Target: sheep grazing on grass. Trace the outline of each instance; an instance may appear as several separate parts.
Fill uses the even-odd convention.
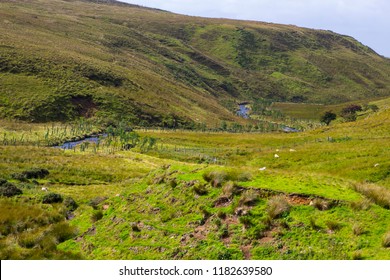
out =
[[[45,187],[41,187],[43,188],[40,190],[47,192],[49,190]]]
[[[275,158],[279,158],[280,156],[277,154],[274,155]]]
[[[291,152],[295,152],[297,150],[293,149],[288,150]]]
[[[260,171],[262,171],[266,170],[266,167],[263,167],[259,168]]]

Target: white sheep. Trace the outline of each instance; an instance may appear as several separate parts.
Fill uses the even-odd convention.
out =
[[[279,158],[280,156],[277,154],[274,155],[275,158]]]
[[[293,149],[288,150],[291,152],[295,152],[297,150]]]
[[[48,189],[49,188],[44,187],[43,186],[41,190],[44,191],[46,191],[47,193]]]
[[[266,170],[266,167],[263,167],[259,168],[260,171],[262,171]]]

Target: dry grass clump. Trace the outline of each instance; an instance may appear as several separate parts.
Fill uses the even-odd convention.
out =
[[[242,195],[239,202],[240,205],[248,205],[246,206],[254,205],[259,199],[259,195],[255,190],[251,189],[247,190],[242,194]]]
[[[238,181],[242,182],[251,180],[252,176],[250,173],[246,172],[238,172],[233,170],[228,172],[224,171],[215,171],[207,172],[203,174],[203,179],[207,182],[209,182],[212,186],[217,187],[222,187],[226,181]]]
[[[371,206],[372,202],[368,199],[366,198],[358,201],[354,201],[350,203],[351,208],[355,210],[368,210]]]
[[[228,181],[223,187],[222,191],[225,196],[230,198],[231,197],[232,197],[241,193],[241,189],[239,187],[235,182],[231,181]]]
[[[390,190],[380,186],[373,184],[359,184],[354,187],[357,192],[361,193],[373,201],[380,206],[381,206],[387,209],[390,209]]]
[[[354,234],[354,235],[358,236],[364,234],[366,232],[362,226],[358,224],[354,224],[352,229]]]
[[[311,205],[315,208],[321,211],[327,210],[331,207],[330,206],[329,202],[325,201],[326,200],[315,198],[317,199],[315,199],[309,204]]]
[[[203,175],[203,179],[208,182],[214,187],[221,187],[225,181],[229,180],[229,174],[223,171],[210,171],[212,172],[204,173]]]
[[[273,219],[281,217],[284,214],[289,212],[291,207],[285,197],[281,196],[277,196],[270,198],[267,205],[267,212],[270,218]]]
[[[325,222],[327,223],[326,224],[329,229],[329,230],[334,231],[340,230],[339,229],[343,226],[338,222],[333,220],[329,220]]]
[[[383,247],[388,248],[390,248],[390,231],[386,233],[383,237],[382,243]]]
[[[364,260],[364,258],[363,254],[359,249],[358,251],[354,251],[352,254],[352,260]]]
[[[96,197],[90,200],[88,204],[95,210],[98,210],[99,208],[99,204],[106,200],[107,198],[108,197],[103,197],[100,196]]]

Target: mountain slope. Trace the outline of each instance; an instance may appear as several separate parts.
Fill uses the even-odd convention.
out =
[[[0,117],[20,119],[30,121],[68,120],[80,116],[89,117],[93,116],[107,120],[124,118],[136,124],[157,124],[171,127],[191,126],[193,122],[214,125],[220,120],[243,121],[234,115],[236,102],[262,100],[320,103],[335,103],[389,95],[390,81],[390,62],[352,38],[331,32],[265,23],[191,17],[112,1],[35,0],[31,1],[0,1]]]

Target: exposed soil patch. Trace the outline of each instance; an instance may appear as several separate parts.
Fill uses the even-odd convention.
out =
[[[218,198],[214,203],[214,207],[218,207],[217,208],[221,207],[225,207],[230,205],[232,201],[232,200],[225,196],[222,196]]]
[[[250,252],[252,248],[252,245],[247,245],[245,246],[241,246],[241,248],[240,248],[244,256],[245,261],[246,260],[250,260],[251,258],[251,254]]]
[[[289,204],[292,205],[310,205],[310,204],[312,200],[308,197],[303,196],[294,194],[292,195],[288,195],[285,197]]]

